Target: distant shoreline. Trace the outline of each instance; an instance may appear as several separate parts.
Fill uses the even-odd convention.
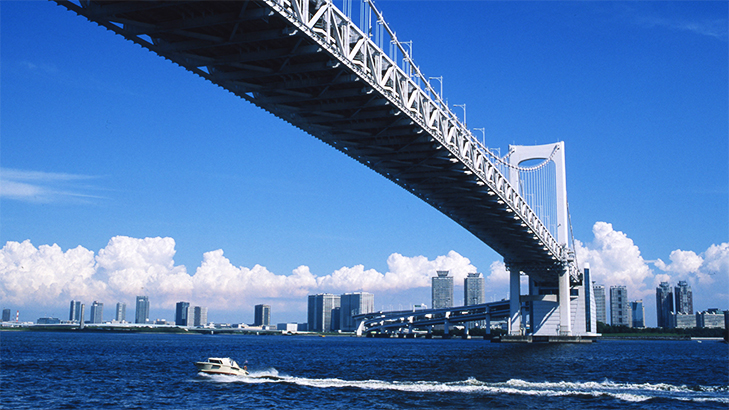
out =
[[[214,328],[189,328],[174,326],[87,326],[81,328],[77,325],[39,325],[35,324],[30,326],[6,326],[0,327],[0,332],[36,332],[40,331],[57,332],[102,333],[126,333],[198,335],[244,335],[267,336],[298,336],[321,337],[356,337],[354,333],[332,333],[302,332],[288,333],[284,331],[276,330],[246,329]],[[686,335],[629,335],[604,335],[597,338],[595,342],[606,341],[724,341],[723,337],[693,337]],[[462,339],[458,335],[451,339]],[[433,339],[442,339],[437,336]]]
[[[36,332],[40,331],[57,332],[100,333],[142,333],[153,334],[157,333],[164,334],[192,334],[209,335],[213,334],[250,335],[256,335],[263,336],[272,335],[287,336],[291,335],[306,336],[328,336],[332,337],[349,336],[354,336],[354,333],[336,333],[300,332],[288,332],[280,330],[272,330],[252,328],[216,328],[194,327],[186,327],[171,325],[108,325],[88,324],[81,328],[76,324],[59,324],[45,325],[31,324],[33,325],[15,326],[4,326],[0,327],[0,332]]]

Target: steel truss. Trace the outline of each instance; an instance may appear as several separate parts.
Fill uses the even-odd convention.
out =
[[[329,0],[183,1],[179,2],[123,1],[82,1],[78,4],[62,0],[54,0],[59,4],[145,47],[298,127],[379,173],[425,201],[461,225],[502,255],[510,266],[523,267],[524,272],[544,282],[555,282],[558,274],[569,268],[572,258],[566,244],[560,244],[489,157],[493,156],[454,115],[431,86],[374,7],[373,12],[406,58],[407,72],[400,67],[366,34]]]

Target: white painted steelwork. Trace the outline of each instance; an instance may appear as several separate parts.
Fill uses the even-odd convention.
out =
[[[558,287],[560,275],[568,287],[581,281],[563,231],[568,224],[561,224],[556,238],[507,176],[514,165],[497,156],[474,137],[443,100],[442,91],[436,92],[412,59],[413,43],[400,41],[370,0],[363,0],[359,15],[364,31],[346,16],[354,11],[349,0],[346,14],[328,0],[284,0],[152,2],[142,1],[55,1],[59,4],[123,36],[298,127],[384,176],[428,203],[461,225],[502,255],[510,270],[527,274],[541,287]],[[390,47],[389,56],[382,48],[388,35]]]

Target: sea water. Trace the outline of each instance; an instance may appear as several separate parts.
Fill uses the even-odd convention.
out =
[[[478,339],[380,339],[345,337],[111,333],[71,332],[27,332],[0,331],[0,407],[9,409],[138,408],[198,409],[257,408],[297,409],[304,408],[352,409],[463,408],[603,409],[688,409],[729,408],[729,347],[721,341],[602,341],[590,344],[497,344]],[[253,377],[211,376],[198,373],[193,364],[208,357],[230,357],[249,368]]]

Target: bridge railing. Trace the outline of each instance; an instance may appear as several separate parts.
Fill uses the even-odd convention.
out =
[[[508,209],[514,213],[514,219],[521,221],[522,226],[527,227],[544,248],[557,260],[566,262],[568,258],[568,248],[558,242],[526,201],[510,183],[500,168],[488,157],[495,157],[464,125],[442,100],[407,52],[371,1],[367,0],[378,19],[405,58],[409,74],[400,67],[365,33],[329,0],[313,3],[309,0],[262,0],[300,30],[306,33],[368,83],[369,87],[376,90],[444,146],[451,154],[453,162],[462,162],[465,174],[474,174],[479,177],[478,185],[487,186],[489,195],[497,195],[499,203],[508,204]],[[432,95],[438,95],[436,102]]]

